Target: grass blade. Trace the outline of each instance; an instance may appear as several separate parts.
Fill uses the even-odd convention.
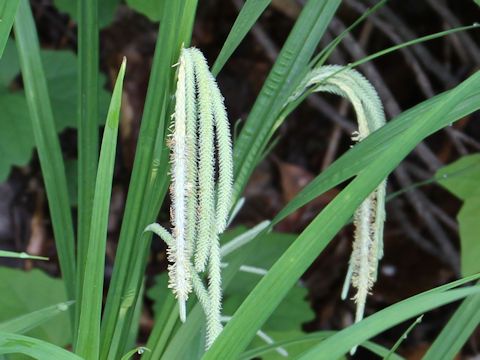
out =
[[[18,258],[25,259],[44,260],[49,260],[49,258],[40,256],[31,255],[24,252],[20,252],[20,253],[10,251],[0,250],[0,257]]]
[[[111,342],[117,327],[117,320],[121,306],[122,297],[133,293],[134,297],[138,296],[141,279],[143,275],[150,245],[151,235],[146,235],[144,240],[140,241],[144,228],[155,220],[167,188],[168,177],[164,175],[168,173],[168,153],[165,143],[165,137],[172,110],[171,96],[175,71],[172,67],[177,61],[182,43],[189,44],[197,0],[184,0],[180,1],[161,1],[163,18],[160,22],[158,37],[138,142],[134,166],[131,179],[113,274],[102,321],[102,342],[101,359],[106,359],[109,353],[120,357],[124,349],[111,349]],[[132,313],[130,309],[126,315],[125,324],[129,324]],[[123,337],[128,335],[128,329],[121,329]],[[120,342],[120,346],[124,346],[126,342]]]
[[[61,150],[56,130],[44,72],[40,58],[40,49],[36,29],[28,0],[21,0],[14,24],[15,33],[25,91],[36,144],[46,190],[62,275],[66,288],[68,299],[75,299],[75,267],[74,234],[64,166]]]
[[[423,358],[424,360],[447,359],[453,359],[467,341],[480,322],[480,294],[470,296],[464,300],[447,324],[435,340]]]
[[[260,357],[265,354],[274,350],[279,347],[283,347],[288,349],[289,346],[308,342],[316,342],[321,341],[337,333],[337,331],[319,331],[314,333],[306,334],[300,337],[294,339],[275,342],[275,343],[255,348],[247,351],[241,354],[238,360],[247,360]],[[386,348],[370,341],[366,341],[359,345],[382,357],[389,354],[389,350]],[[390,360],[404,360],[404,358],[394,353],[390,355]]]
[[[213,66],[212,67],[211,71],[214,76],[218,75],[218,74],[232,54],[269,4],[270,4],[271,0],[247,0],[241,10],[233,25]]]
[[[99,134],[98,117],[98,95],[99,91],[98,72],[99,61],[98,16],[98,0],[78,0],[78,13],[79,17],[78,26],[78,105],[77,113],[78,131],[78,189],[77,234],[77,294],[82,290],[85,261],[88,244],[88,237],[90,233],[90,226],[92,215],[92,209],[98,160]],[[76,323],[78,323],[81,302],[79,297],[76,307]]]
[[[0,333],[0,354],[7,354],[18,353],[30,356],[35,359],[44,360],[58,359],[67,360],[84,360],[84,359],[64,349],[44,341],[30,337],[16,334],[6,333]]]
[[[321,360],[336,359],[348,352],[354,346],[359,342],[362,342],[383,331],[410,318],[435,308],[460,299],[469,295],[480,292],[480,286],[474,286],[472,287],[452,290],[439,294],[428,294],[411,299],[407,299],[396,304],[392,305],[337,333],[316,346],[310,349],[297,359],[302,360],[312,359]]]
[[[423,315],[421,315],[412,323],[397,341],[394,345],[386,355],[384,355],[384,360],[388,360],[392,358],[396,351],[403,341],[403,340],[407,338],[408,334],[412,331],[415,326],[422,321],[423,317]]]
[[[328,24],[340,3],[340,0],[310,0],[305,6],[281,51],[278,58],[267,79],[235,144],[234,150],[235,180],[233,194],[233,203],[238,199],[257,162],[259,156],[268,142],[271,132],[286,101],[308,70],[308,64],[313,53]]]
[[[442,121],[444,114],[451,112],[455,107],[462,103],[473,88],[477,87],[480,82],[480,72],[477,73],[446,94],[441,102],[430,108],[426,108],[423,114],[416,114],[413,124],[403,132],[390,134],[388,138],[389,146],[363,169],[359,173],[357,177],[321,212],[279,259],[262,279],[242,304],[203,359],[234,359],[242,352],[265,321],[308,267],[323,250],[334,236],[348,220],[361,203],[410,151]],[[375,147],[369,136],[363,143],[368,145],[367,150],[372,151]],[[413,115],[411,111],[407,118]]]
[[[121,106],[123,82],[126,65],[126,58],[124,58],[118,74],[111,101],[104,131],[94,194],[92,219],[91,220],[90,234],[87,251],[84,279],[81,296],[81,300],[79,324],[77,331],[76,353],[88,359],[98,359],[100,344],[100,326],[103,292],[105,253],[108,219],[112,185],[120,111]]]
[[[5,46],[11,31],[11,30],[18,7],[19,3],[19,0],[8,0],[3,2],[0,6],[0,58],[2,57]]]
[[[55,316],[65,311],[75,302],[72,301],[61,303],[38,310],[16,317],[0,323],[0,333],[14,333],[21,334],[26,332],[40,325],[49,320]]]

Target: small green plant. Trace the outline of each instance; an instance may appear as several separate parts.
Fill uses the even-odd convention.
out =
[[[197,4],[197,0],[154,1],[154,17],[160,16],[158,37],[111,281],[104,301],[104,270],[107,227],[126,61],[121,64],[111,99],[101,143],[98,134],[99,95],[98,38],[100,1],[77,0],[78,40],[77,124],[78,134],[78,207],[77,232],[74,231],[64,165],[34,20],[28,0],[10,0],[0,7],[0,57],[13,26],[29,116],[46,189],[62,277],[54,283],[65,287],[64,296],[50,306],[0,322],[0,354],[20,353],[39,359],[127,360],[137,352],[144,359],[251,359],[275,350],[279,356],[294,356],[299,359],[338,359],[359,345],[387,358],[402,359],[392,351],[367,340],[391,327],[434,308],[468,297],[429,351],[430,359],[452,358],[480,321],[477,304],[480,285],[456,288],[480,277],[473,275],[401,301],[363,319],[365,301],[377,275],[377,266],[382,254],[385,190],[385,179],[419,142],[434,132],[480,108],[480,73],[475,73],[459,85],[416,106],[386,124],[382,108],[374,89],[353,67],[399,48],[474,27],[469,26],[435,34],[393,47],[344,67],[324,65],[328,56],[350,30],[386,1],[381,1],[316,56],[314,52],[341,0],[308,0],[304,6],[233,146],[223,100],[214,78],[271,1],[246,1],[210,73],[200,50],[189,47]],[[249,230],[243,229],[230,238],[225,230],[241,203],[241,195],[254,168],[265,155],[275,130],[308,94],[315,91],[331,92],[351,100],[359,123],[356,144],[303,189],[272,221],[264,222]],[[343,293],[346,298],[350,282],[356,290],[356,324],[341,330],[303,334],[299,328],[306,311],[297,316],[294,310],[305,309],[304,294],[297,281],[352,216],[356,227],[354,244]],[[168,245],[169,285],[153,287],[155,323],[145,347],[137,347],[137,335],[145,287],[144,277],[153,231]],[[278,222],[319,195],[348,180],[352,180],[298,236],[290,235],[286,241],[271,231]],[[65,335],[71,327],[72,351],[65,350],[65,344],[23,333],[66,311],[68,307],[70,325],[61,328]],[[301,302],[285,311],[297,317],[290,329],[267,330],[269,317],[275,318],[275,310],[292,298]],[[171,232],[154,223],[169,187],[172,200]],[[251,342],[257,334],[269,344],[258,346]],[[129,0],[128,4],[149,10],[145,2]],[[26,256],[2,252],[0,256]]]

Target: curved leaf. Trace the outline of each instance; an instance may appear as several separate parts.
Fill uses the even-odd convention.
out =
[[[0,354],[4,354],[19,353],[27,355],[39,360],[49,360],[53,359],[72,360],[84,360],[84,359],[64,349],[44,341],[22,335],[6,333],[0,333]]]

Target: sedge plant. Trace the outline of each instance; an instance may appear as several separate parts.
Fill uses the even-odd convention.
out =
[[[20,319],[29,326],[0,326],[0,354],[22,353],[38,359],[128,359],[137,351],[143,359],[231,359],[256,357],[266,349],[247,349],[255,334],[263,334],[262,326],[309,266],[353,215],[357,227],[346,284],[352,283],[357,292],[357,323],[339,331],[314,333],[279,344],[267,336],[269,350],[285,356],[284,346],[307,339],[314,340],[309,349],[295,355],[300,359],[337,359],[356,346],[364,346],[382,356],[401,357],[367,340],[382,331],[434,308],[479,293],[479,285],[455,288],[477,278],[472,276],[406,299],[362,320],[366,298],[376,277],[378,261],[382,253],[381,237],[384,219],[385,179],[419,142],[432,133],[480,108],[480,74],[476,73],[454,88],[416,106],[385,124],[382,109],[374,90],[362,76],[352,68],[361,62],[342,67],[323,65],[343,35],[314,57],[315,50],[341,0],[308,0],[294,25],[233,146],[222,97],[214,79],[270,1],[246,1],[210,73],[201,51],[189,47],[197,5],[197,0],[160,1],[161,15],[157,42],[111,282],[103,303],[103,283],[106,235],[123,82],[127,62],[121,65],[113,93],[102,140],[96,138],[98,106],[98,1],[79,0],[79,108],[77,112],[79,133],[79,173],[78,231],[75,235],[68,199],[64,165],[39,52],[39,42],[28,0],[8,0],[0,9],[0,55],[13,22],[25,90],[48,200],[62,276],[70,302]],[[264,156],[274,132],[302,100],[312,91],[327,91],[346,97],[352,102],[359,124],[356,144],[310,183],[272,221],[263,224],[221,246],[218,236],[224,231],[254,168]],[[225,264],[221,257],[247,243],[252,245],[289,214],[329,189],[351,179],[349,183],[294,241],[269,269],[256,269],[246,266],[247,252],[240,252]],[[144,277],[153,230],[168,246],[170,286],[174,292],[159,300],[162,304],[146,346],[136,350],[136,340],[145,287]],[[22,334],[25,328],[37,325],[69,306],[73,338],[72,351]],[[232,315],[221,313],[222,293],[241,271],[256,271],[262,278]],[[172,199],[172,232],[154,223],[169,187]],[[451,349],[459,349],[471,334],[448,327],[450,334],[441,334],[442,342],[448,342]],[[458,326],[478,311],[471,307],[462,306],[456,319]],[[425,37],[402,46],[447,35],[449,31]],[[207,328],[204,346],[197,346],[197,335]],[[431,349],[432,356],[441,353],[442,345],[435,341]],[[362,60],[366,61],[402,47],[396,46]]]

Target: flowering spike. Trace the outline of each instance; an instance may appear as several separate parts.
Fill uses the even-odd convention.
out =
[[[233,164],[230,132],[227,115],[223,103],[223,98],[201,52],[194,48],[182,49],[178,65],[176,101],[172,133],[167,143],[171,149],[172,179],[170,190],[172,202],[171,210],[172,234],[158,224],[150,224],[145,231],[154,231],[168,244],[169,276],[169,283],[179,302],[180,320],[186,321],[186,302],[189,293],[193,288],[205,312],[207,320],[207,349],[223,329],[220,321],[222,296],[221,289],[221,273],[220,248],[218,235],[225,230],[230,209],[233,178]],[[215,143],[217,144],[218,162],[218,192],[215,191]],[[206,289],[198,273],[208,270],[208,286]]]
[[[355,233],[353,249],[346,278],[342,291],[342,298],[346,298],[350,281],[357,290],[354,299],[357,305],[355,321],[360,321],[363,317],[367,295],[376,281],[378,264],[379,259],[383,256],[383,226],[385,218],[385,196],[386,180],[384,180],[373,193],[368,196],[354,214]],[[314,69],[303,79],[297,90],[290,98],[288,102],[294,101],[308,88],[314,86],[314,91],[330,92],[346,98],[351,101],[357,116],[358,132],[353,133],[353,140],[360,141],[364,139],[372,132],[378,129],[385,124],[385,118],[381,102],[375,90],[365,77],[355,70],[339,66],[323,66]]]

